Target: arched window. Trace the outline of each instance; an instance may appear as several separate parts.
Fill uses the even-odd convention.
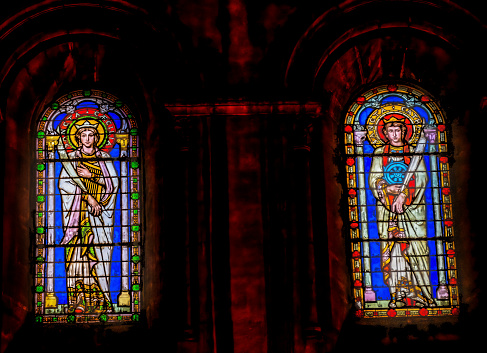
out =
[[[364,92],[351,103],[344,119],[344,139],[349,220],[348,226],[351,243],[351,263],[353,292],[357,316],[366,318],[458,315],[459,305],[453,227],[452,205],[449,166],[450,150],[447,120],[443,112],[430,94],[412,86],[400,84],[390,84],[375,87]]]
[[[35,246],[35,266],[34,304],[36,321],[43,323],[138,322],[140,310],[141,262],[141,196],[140,149],[136,121],[127,106],[111,94],[96,90],[79,90],[63,96],[54,102],[44,111],[37,124],[36,148],[37,167],[36,171]]]

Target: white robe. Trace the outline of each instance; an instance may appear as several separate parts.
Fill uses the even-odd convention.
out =
[[[105,182],[101,197],[105,202],[100,216],[94,216],[91,212],[87,212],[92,234],[87,245],[93,249],[96,260],[82,254],[84,246],[76,246],[68,262],[66,271],[68,288],[74,288],[77,281],[81,280],[85,286],[93,286],[96,282],[102,291],[107,301],[111,302],[109,294],[110,284],[110,269],[112,253],[114,214],[117,192],[119,184],[117,174],[112,161],[108,160],[98,160]],[[64,167],[59,176],[59,188],[62,200],[64,236],[60,244],[66,245],[80,237],[81,227],[80,222],[83,217],[81,209],[81,188],[68,174]],[[77,164],[76,159],[81,158],[81,151],[77,150],[68,154],[75,171]],[[105,159],[110,157],[106,152],[96,151],[97,157]]]
[[[433,301],[429,273],[429,250],[427,242],[426,217],[426,211],[424,193],[428,180],[424,159],[421,160],[414,174],[415,184],[411,202],[408,206],[404,206],[405,212],[400,214],[392,212],[390,206],[381,202],[379,193],[381,189],[377,187],[379,181],[384,179],[384,168],[383,157],[385,146],[381,146],[375,150],[369,177],[369,184],[372,192],[377,201],[376,212],[379,236],[381,240],[381,266],[384,272],[384,279],[394,297],[395,296],[401,297],[414,295],[410,288],[419,287],[422,296],[429,302]],[[393,225],[397,225],[398,229],[403,231],[394,236],[390,230]],[[398,223],[391,222],[392,219],[396,219]],[[404,280],[410,283],[405,284]],[[400,156],[402,154],[394,154]]]

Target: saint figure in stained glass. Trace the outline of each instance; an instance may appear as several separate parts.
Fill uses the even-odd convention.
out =
[[[413,305],[422,307],[435,305],[431,292],[431,288],[429,276],[429,252],[426,240],[426,213],[424,193],[428,180],[426,168],[422,154],[425,142],[422,137],[415,150],[406,140],[407,129],[406,122],[407,117],[397,113],[387,115],[383,118],[384,122],[382,132],[385,139],[385,144],[375,149],[369,176],[370,189],[377,200],[377,219],[379,236],[381,240],[381,267],[384,277],[384,281],[389,288],[391,299],[388,305],[391,308]]]
[[[59,180],[59,189],[61,194],[64,236],[60,244],[66,245],[66,273],[68,296],[68,312],[75,312],[111,311],[111,300],[109,296],[110,270],[113,239],[114,211],[119,183],[117,173],[114,166],[107,153],[99,149],[100,137],[97,127],[101,122],[93,121],[88,117],[84,119],[79,119],[71,126],[71,130],[75,130],[74,145],[78,148],[67,155],[68,159],[62,162],[63,166]],[[61,139],[57,150],[63,150],[63,144]],[[68,136],[73,133],[68,130]]]
[[[142,226],[140,152],[137,122],[128,107],[114,95],[98,90],[78,90],[62,96],[47,107],[38,121],[36,145],[37,165],[36,171],[35,254],[35,316],[37,322],[51,324],[56,323],[67,324],[105,322],[118,323],[139,321],[141,301]]]
[[[346,180],[354,302],[357,316],[366,318],[458,315],[460,306],[457,284],[457,269],[455,254],[453,208],[451,193],[449,138],[446,119],[442,110],[432,96],[419,88],[404,84],[387,84],[370,88],[351,102],[344,119],[344,136]]]

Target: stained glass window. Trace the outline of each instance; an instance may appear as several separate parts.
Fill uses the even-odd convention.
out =
[[[447,122],[444,113],[431,95],[417,88],[400,84],[390,84],[375,87],[364,92],[350,106],[344,118],[344,136],[345,160],[349,222],[347,226],[351,241],[350,255],[351,261],[353,294],[357,316],[365,318],[459,315],[459,298],[458,294],[450,174],[451,149]]]
[[[63,96],[54,102],[44,111],[37,124],[36,157],[35,251],[34,304],[36,321],[42,323],[134,322],[139,320],[141,300],[141,209],[140,200],[141,190],[140,147],[136,120],[126,105],[113,95],[97,90],[79,90]]]

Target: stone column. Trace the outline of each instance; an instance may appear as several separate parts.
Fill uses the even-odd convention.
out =
[[[46,289],[45,308],[48,309],[57,308],[58,300],[54,292],[54,278],[55,244],[55,165],[55,147],[57,144],[60,137],[61,136],[53,134],[54,135],[47,135],[46,138],[48,161],[47,168],[47,225],[46,254]]]
[[[363,146],[366,137],[367,131],[363,130],[358,130],[354,132],[354,141],[356,148],[356,152],[357,156],[356,161],[356,171],[358,182],[358,196],[359,220],[362,225],[360,232],[361,239],[365,241],[362,242],[363,253],[362,257],[363,261],[363,281],[365,289],[364,292],[364,302],[376,302],[376,294],[372,288],[371,274],[370,255],[368,236],[368,216],[367,211],[366,190],[365,171],[364,167]]]
[[[295,138],[293,146],[294,152],[295,184],[296,230],[296,242],[298,249],[298,267],[302,270],[297,272],[303,274],[299,281],[302,283],[301,300],[301,313],[303,320],[304,330],[306,337],[311,338],[321,335],[321,328],[318,324],[317,301],[316,295],[317,291],[315,254],[312,213],[310,168],[311,136],[313,127],[310,116],[300,116],[296,119],[294,128]]]
[[[446,300],[449,298],[449,293],[446,282],[446,275],[444,259],[444,244],[442,238],[442,223],[440,199],[438,172],[436,152],[437,152],[436,144],[437,132],[435,127],[425,128],[424,133],[429,143],[430,161],[430,170],[432,190],[432,195],[435,223],[435,238],[441,238],[436,240],[436,252],[437,258],[438,278],[439,284],[437,290],[437,299]]]
[[[192,278],[192,264],[194,263],[192,250],[193,245],[190,223],[192,222],[190,213],[192,198],[190,190],[190,181],[191,177],[190,168],[190,156],[192,152],[191,145],[191,135],[192,127],[191,120],[187,117],[178,117],[175,122],[175,127],[177,134],[179,149],[179,153],[180,165],[182,169],[181,174],[183,179],[181,184],[182,188],[181,192],[183,199],[183,204],[184,240],[185,272],[186,294],[186,309],[184,322],[185,324],[183,337],[187,341],[194,341],[196,338],[195,329],[193,321],[193,297],[192,293],[194,289]]]
[[[129,278],[130,257],[128,244],[130,241],[130,235],[129,230],[130,226],[129,193],[128,159],[122,159],[128,157],[128,152],[129,135],[125,133],[118,133],[115,135],[120,146],[120,157],[122,157],[120,164],[121,210],[121,240],[122,244],[121,255],[121,291],[118,296],[118,307],[131,307],[131,297],[129,291],[130,287]]]

